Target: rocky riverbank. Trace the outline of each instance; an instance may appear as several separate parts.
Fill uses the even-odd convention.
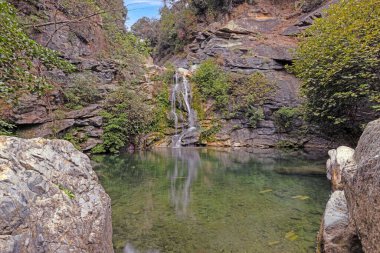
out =
[[[92,168],[88,157],[74,148],[71,143],[61,140],[48,140],[40,138],[27,140],[11,137],[0,136],[0,252],[4,253],[19,252],[97,252],[101,253],[108,252],[113,252],[112,239],[111,206],[110,198],[105,192]]]
[[[380,199],[380,182],[379,178],[380,166],[380,119],[369,123],[361,137],[355,150],[347,147],[341,147],[329,151],[330,158],[327,163],[327,174],[332,183],[333,193],[328,201],[323,219],[320,236],[321,244],[321,252],[347,253],[352,252],[380,252],[380,247],[378,243],[380,240],[380,204],[378,200]]]

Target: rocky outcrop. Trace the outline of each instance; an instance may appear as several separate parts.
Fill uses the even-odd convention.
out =
[[[16,125],[17,129],[17,135],[24,138],[46,137],[62,138],[79,140],[77,147],[87,151],[102,142],[103,126],[103,120],[99,114],[105,102],[107,95],[116,90],[120,86],[120,82],[127,80],[133,73],[126,72],[124,64],[111,58],[112,44],[109,34],[109,28],[116,32],[125,32],[124,20],[126,15],[123,0],[113,1],[98,0],[94,1],[64,1],[40,0],[32,1],[12,0],[11,2],[18,10],[18,14],[26,25],[28,33],[32,38],[42,45],[58,51],[66,59],[76,66],[77,70],[73,73],[64,73],[58,70],[48,71],[42,69],[43,75],[48,77],[55,85],[43,95],[23,93],[9,108],[0,108],[0,117]]]
[[[370,253],[375,252],[380,252],[380,247],[378,243],[380,240],[380,203],[379,204],[380,195],[380,119],[368,124],[359,141],[355,151],[347,147],[339,147],[338,149],[329,151],[330,158],[327,163],[327,169],[328,177],[332,180],[333,190],[336,190],[331,197],[326,207],[322,228],[323,238],[323,245],[324,252],[366,252]],[[334,223],[328,222],[326,225],[326,220],[332,220],[339,221]]]
[[[380,119],[368,124],[360,139],[354,155],[355,162],[357,167],[356,170],[350,169],[345,169],[343,176],[344,186],[351,219],[355,226],[363,248],[364,252],[380,252],[380,247],[379,243],[380,239],[380,167]]]
[[[71,252],[94,253],[113,252],[112,241],[111,206],[109,197],[99,183],[96,175],[92,168],[88,157],[74,148],[69,142],[60,140],[33,139],[27,140],[11,137],[0,136],[0,252],[4,253],[41,252]]]
[[[330,2],[325,2],[321,8],[317,8],[323,1],[303,1],[304,10],[295,10],[293,1],[279,4],[258,0],[251,5],[244,4],[236,8],[231,15],[231,19],[225,22],[215,22],[202,31],[198,33],[195,39],[186,49],[187,56],[181,60],[177,59],[170,60],[178,66],[193,69],[204,60],[214,58],[226,71],[247,75],[258,72],[262,73],[271,83],[275,88],[271,96],[260,104],[264,114],[264,119],[259,121],[256,127],[252,127],[245,117],[228,118],[223,115],[215,115],[215,113],[209,113],[211,107],[209,101],[203,105],[205,117],[199,122],[203,132],[215,132],[210,140],[206,141],[202,140],[198,141],[198,145],[233,147],[243,147],[270,148],[283,146],[310,149],[325,149],[334,146],[333,141],[314,130],[304,131],[308,127],[299,117],[292,122],[292,127],[284,131],[276,122],[274,114],[281,108],[294,108],[300,105],[302,100],[299,94],[300,81],[293,75],[286,71],[285,66],[293,61],[292,50],[296,48],[298,42],[296,37],[284,35],[284,31],[305,19],[309,15],[318,15]],[[162,146],[170,145],[170,136],[165,140],[161,140],[155,145]],[[217,132],[213,130],[215,124],[209,122],[218,122]]]

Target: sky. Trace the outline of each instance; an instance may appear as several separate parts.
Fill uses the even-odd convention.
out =
[[[139,19],[145,16],[151,18],[159,18],[159,10],[162,6],[163,5],[162,0],[124,0],[124,4],[125,4],[128,10],[128,18],[126,24],[127,28],[129,28]]]

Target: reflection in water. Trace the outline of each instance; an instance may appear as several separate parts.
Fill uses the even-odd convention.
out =
[[[97,164],[95,168],[102,184],[112,200],[113,241],[116,253],[143,253],[176,252],[196,253],[201,252],[237,252],[274,253],[285,252],[300,253],[315,252],[315,240],[323,210],[329,194],[329,185],[324,174],[324,158],[321,162],[301,158],[300,154],[290,155],[272,151],[248,152],[241,150],[232,152],[204,149],[178,148],[180,149],[162,149],[146,152],[116,156],[103,156],[93,157]],[[288,233],[294,234],[293,241],[286,237]],[[299,195],[306,198],[294,198]]]
[[[193,149],[172,149],[172,157],[174,160],[174,166],[173,171],[171,177],[171,186],[170,191],[171,195],[171,201],[173,205],[178,216],[186,216],[187,214],[188,206],[190,202],[191,186],[193,182],[196,178],[198,169],[201,163],[199,154],[197,150]]]
[[[123,253],[139,253],[142,251],[138,251],[135,247],[134,248],[132,244],[128,243],[124,248]],[[143,252],[145,253],[159,253],[159,251],[157,250],[149,250],[147,251]]]

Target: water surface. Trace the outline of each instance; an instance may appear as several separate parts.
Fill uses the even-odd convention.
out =
[[[153,151],[115,156],[98,156],[93,158],[96,163],[96,169],[102,183],[112,200],[113,239],[116,252],[176,252],[193,253],[214,252],[297,253],[314,252],[316,235],[323,210],[329,194],[329,184],[323,174],[324,169],[323,160],[311,160],[272,151],[268,153],[249,153],[241,150],[229,152],[207,149],[185,149],[161,149]]]

